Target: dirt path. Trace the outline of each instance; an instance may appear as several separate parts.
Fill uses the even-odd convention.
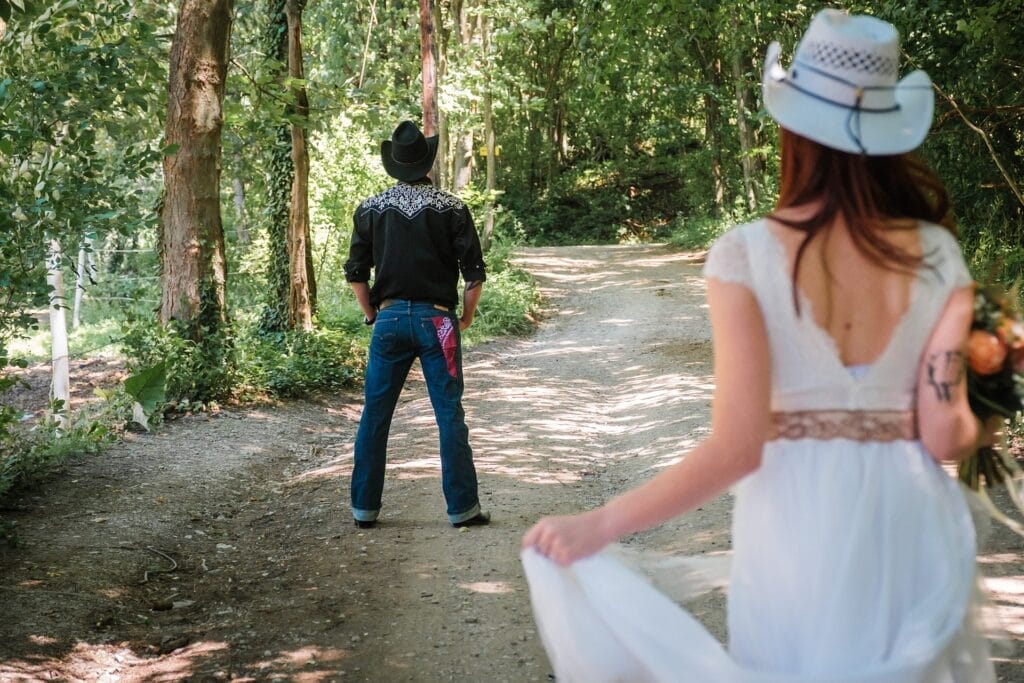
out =
[[[136,437],[98,457],[79,461],[4,516],[15,521],[20,547],[0,549],[0,680],[192,681],[546,681],[550,670],[534,628],[517,552],[520,535],[539,515],[587,508],[645,478],[706,433],[712,380],[703,281],[693,257],[656,247],[578,247],[525,250],[519,260],[542,280],[552,313],[533,338],[481,346],[466,355],[466,403],[484,507],[495,515],[491,527],[459,531],[447,525],[439,482],[436,430],[422,381],[411,381],[403,395],[394,424],[381,524],[363,533],[351,525],[346,491],[361,397],[352,395],[321,403],[293,403],[180,421],[156,435]],[[715,552],[728,546],[729,499],[724,499],[629,542],[673,552]],[[1021,543],[1000,536],[986,558],[999,581],[1005,617],[1021,609]],[[691,607],[723,636],[721,598],[714,595]],[[1013,646],[1004,651],[1003,680],[1022,680]]]

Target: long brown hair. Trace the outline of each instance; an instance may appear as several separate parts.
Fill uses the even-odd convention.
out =
[[[943,184],[924,162],[912,154],[869,156],[849,153],[829,148],[781,127],[781,167],[780,194],[776,210],[821,200],[821,209],[809,218],[801,221],[780,218],[773,213],[773,219],[806,234],[797,250],[792,271],[794,305],[799,313],[797,282],[800,262],[809,243],[839,216],[843,218],[854,244],[862,254],[877,265],[894,270],[912,272],[924,263],[924,256],[914,254],[891,243],[883,234],[886,230],[915,228],[918,220],[940,224],[956,235],[955,221],[951,212],[948,194]]]

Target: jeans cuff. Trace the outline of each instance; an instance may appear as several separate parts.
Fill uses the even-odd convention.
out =
[[[379,510],[363,510],[352,508],[352,514],[354,519],[359,521],[368,522],[376,521],[379,514]]]
[[[466,521],[476,516],[482,511],[479,503],[478,503],[465,512],[453,515],[449,514],[449,521],[454,524]]]

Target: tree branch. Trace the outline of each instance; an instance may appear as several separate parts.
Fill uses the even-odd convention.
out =
[[[1020,188],[1007,171],[995,150],[987,133],[971,121],[951,95],[942,90],[933,80],[932,86],[936,93],[945,99],[969,128],[980,136],[988,150],[991,157],[1012,192],[1020,204],[1024,207],[1024,195]],[[901,50],[908,63],[916,65],[911,57],[906,52]]]

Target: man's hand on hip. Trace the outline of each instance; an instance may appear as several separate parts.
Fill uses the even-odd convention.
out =
[[[483,281],[471,281],[466,283],[464,292],[463,309],[463,314],[459,321],[459,325],[460,331],[464,331],[472,324],[480,297],[481,296]]]

